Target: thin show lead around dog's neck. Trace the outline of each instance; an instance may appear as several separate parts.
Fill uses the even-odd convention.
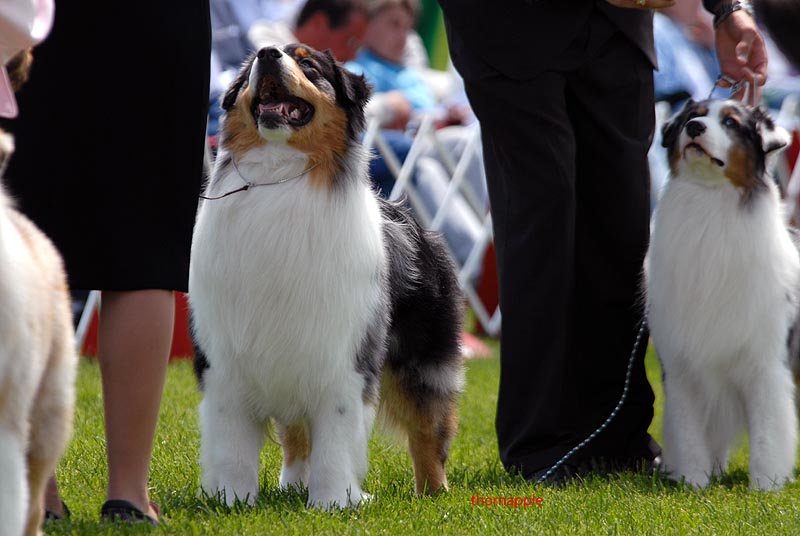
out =
[[[254,183],[250,181],[243,175],[239,169],[235,159],[231,157],[232,164],[238,175],[245,184],[239,188],[228,192],[219,196],[209,197],[203,195],[199,195],[200,198],[206,200],[217,200],[239,192],[247,191],[251,188],[263,186],[271,186],[285,183],[301,177],[308,173],[319,166],[319,162],[313,165],[294,176],[282,179],[274,182],[262,183]]]

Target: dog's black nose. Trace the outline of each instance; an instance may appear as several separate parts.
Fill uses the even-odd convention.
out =
[[[696,138],[700,135],[706,130],[706,126],[700,121],[692,120],[687,123],[685,128],[688,136],[692,139]]]
[[[273,58],[276,59],[280,58],[282,54],[280,50],[276,47],[270,46],[271,47],[266,47],[259,50],[257,54],[257,59],[264,59],[268,55]]]

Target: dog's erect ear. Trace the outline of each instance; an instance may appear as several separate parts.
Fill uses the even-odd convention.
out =
[[[32,47],[18,53],[9,60],[6,65],[7,72],[11,86],[14,92],[19,91],[23,85],[29,78],[31,66],[33,60]]]
[[[676,143],[687,118],[696,107],[696,103],[690,98],[685,104],[681,110],[664,124],[661,131],[662,138],[661,145],[666,148],[670,148]]]
[[[354,138],[363,131],[366,125],[365,108],[371,94],[371,90],[363,75],[357,75],[342,67],[336,67],[342,75],[342,83],[343,95],[346,100],[345,107],[350,118],[351,130],[350,135]],[[337,99],[341,98],[337,91]]]
[[[365,127],[365,108],[371,94],[371,89],[363,75],[357,75],[343,67],[340,63],[336,62],[329,50],[324,52],[330,58],[334,65],[337,104],[346,111],[349,119],[348,134],[351,138],[355,138]]]
[[[341,66],[337,66],[338,70],[341,75],[341,79],[344,96],[349,104],[363,108],[371,95],[371,89],[364,76],[355,74]]]
[[[754,109],[754,115],[758,129],[761,138],[762,148],[766,154],[786,148],[791,142],[791,137],[787,130],[781,127],[775,125],[771,117],[760,106]]]
[[[363,108],[366,104],[371,94],[371,89],[364,76],[356,74],[343,67],[343,65],[335,59],[330,49],[326,49],[324,53],[335,67],[335,80],[337,84],[337,98],[344,100],[340,103],[346,107],[353,106],[359,106]]]
[[[222,102],[222,109],[227,112],[231,110],[235,104],[237,98],[243,86],[248,82],[251,68],[255,55],[251,54],[242,65],[238,75],[224,95]]]

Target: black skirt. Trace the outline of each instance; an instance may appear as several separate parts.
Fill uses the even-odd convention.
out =
[[[72,288],[111,290],[161,289],[186,291],[192,232],[203,174],[203,156],[208,100],[210,37],[208,0],[139,0],[120,4],[101,2],[59,2],[54,27],[46,41],[36,48],[30,79],[18,95],[20,117],[3,125],[15,135],[16,152],[6,173],[5,184],[21,210],[37,223],[54,242],[64,257]]]

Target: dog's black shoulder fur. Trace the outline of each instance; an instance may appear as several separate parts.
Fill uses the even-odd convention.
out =
[[[463,298],[458,284],[455,266],[440,235],[422,229],[404,205],[381,200],[380,206],[384,222],[383,234],[389,258],[388,271],[390,294],[389,314],[390,318],[387,364],[409,392],[414,393],[419,401],[431,400],[431,395],[453,395],[456,393],[432,393],[438,386],[426,376],[433,370],[460,366],[461,358],[460,337],[463,318]]]
[[[204,377],[206,370],[210,367],[205,354],[196,339],[193,328],[191,331],[194,355],[193,364],[193,369],[201,392],[204,388]],[[194,324],[190,317],[190,325]]]

